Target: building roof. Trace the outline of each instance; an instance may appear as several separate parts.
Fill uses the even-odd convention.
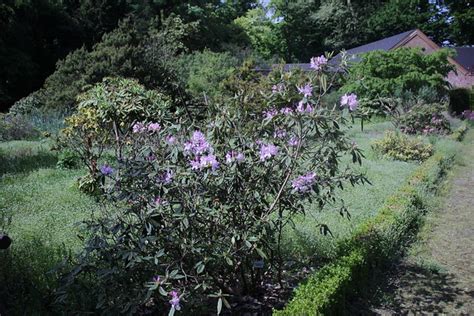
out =
[[[411,30],[392,36],[376,41],[363,45],[347,50],[347,54],[357,54],[364,53],[376,50],[383,50],[387,51],[394,48],[401,42],[414,32],[417,30]]]
[[[402,46],[414,36],[421,36],[427,43],[429,45],[435,49],[435,50],[441,48],[418,29],[414,29],[376,41],[363,45],[349,49],[346,51],[349,61],[356,62],[360,61],[359,54],[366,53],[371,51],[380,50],[388,51]],[[474,47],[458,47],[454,49],[457,51],[457,56],[450,60],[469,72],[474,73]],[[288,71],[294,68],[299,68],[305,71],[311,70],[309,63],[297,63],[293,64],[288,64],[284,65],[284,70]],[[337,66],[341,58],[341,53],[339,53],[330,60],[328,64],[333,69],[337,71]]]
[[[454,58],[455,60],[465,68],[472,73],[473,71],[474,73],[474,47],[455,47],[457,54]]]

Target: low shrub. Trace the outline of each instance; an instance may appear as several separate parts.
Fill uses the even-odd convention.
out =
[[[445,108],[443,104],[436,103],[432,104],[425,104],[421,103],[414,106],[397,118],[397,124],[401,131],[408,134],[445,134],[450,132],[450,123],[442,113]]]
[[[463,88],[456,88],[458,89],[453,89],[449,91],[449,106],[450,112],[459,115],[464,111],[470,109],[471,102],[470,97],[471,99],[471,93],[469,89]]]
[[[382,139],[373,142],[372,148],[376,153],[380,154],[384,157],[404,161],[409,161],[413,160],[418,161],[424,161],[432,155],[434,150],[432,144],[427,144],[418,139],[414,139],[393,131],[387,131]]]
[[[468,128],[466,124],[464,124],[460,126],[460,127],[453,131],[452,135],[451,133],[451,138],[457,141],[461,141],[465,138],[464,137],[468,130]]]
[[[22,115],[18,115],[0,114],[0,141],[19,140],[29,140],[36,139],[40,136],[40,132]]]
[[[61,169],[70,169],[77,168],[80,164],[80,158],[77,154],[77,153],[69,149],[63,149],[58,155],[58,160],[56,166]]]

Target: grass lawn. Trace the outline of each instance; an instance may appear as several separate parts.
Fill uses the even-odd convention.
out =
[[[3,294],[0,286],[0,295],[13,305],[9,309],[15,314],[28,314],[32,312],[47,313],[49,302],[47,298],[55,286],[55,277],[47,272],[53,268],[72,250],[77,250],[81,244],[77,236],[78,229],[74,224],[87,217],[96,207],[94,200],[80,192],[74,184],[78,176],[84,174],[84,170],[64,170],[56,169],[56,156],[52,153],[48,142],[15,142],[4,143],[0,145],[1,172],[0,181],[0,213],[11,217],[11,221],[6,230],[13,240],[8,256],[0,252],[0,284],[8,284],[8,291]]]
[[[371,143],[375,140],[381,138],[386,130],[396,130],[389,121],[375,121],[364,126],[364,131],[362,132],[359,125],[355,124],[348,134],[364,152],[366,158],[358,169],[364,173],[372,184],[361,185],[353,187],[348,186],[337,195],[344,200],[344,204],[350,213],[350,218],[342,217],[339,213],[339,204],[328,206],[321,210],[315,205],[307,205],[307,216],[296,219],[294,227],[288,227],[285,238],[285,250],[300,259],[311,258],[314,264],[329,260],[336,255],[337,242],[343,238],[350,236],[358,226],[367,219],[377,214],[387,197],[394,193],[407,179],[420,163],[416,162],[406,162],[384,159],[375,154],[371,148]],[[426,142],[431,142],[438,151],[449,154],[456,153],[462,144],[446,137],[423,137]],[[318,228],[318,224],[326,224],[330,228],[332,235],[323,235]]]

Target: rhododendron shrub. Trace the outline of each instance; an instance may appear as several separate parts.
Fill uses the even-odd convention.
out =
[[[129,132],[124,134],[122,154],[112,170],[109,165],[102,168],[107,179],[104,188],[108,202],[102,213],[87,223],[89,238],[74,270],[68,276],[62,294],[73,293],[75,281],[82,274],[91,275],[95,285],[91,290],[99,300],[99,308],[110,313],[125,312],[178,313],[182,311],[201,313],[214,301],[218,311],[246,295],[257,295],[263,291],[263,278],[279,281],[286,260],[279,249],[283,227],[290,223],[295,214],[304,214],[306,202],[312,201],[321,207],[336,200],[336,189],[348,184],[364,183],[366,179],[341,162],[344,155],[351,155],[353,163],[361,163],[362,154],[345,135],[347,116],[357,110],[357,96],[351,95],[347,101],[330,108],[320,106],[320,98],[330,87],[333,79],[323,71],[321,62],[320,67],[308,74],[276,71],[268,77],[268,91],[261,91],[266,101],[266,109],[262,111],[239,106],[238,98],[226,100],[225,104],[210,105],[208,120],[190,123],[178,109],[173,120],[136,121],[125,127]]]

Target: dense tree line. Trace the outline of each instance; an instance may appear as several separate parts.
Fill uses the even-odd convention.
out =
[[[0,110],[6,110],[15,101],[42,87],[46,78],[56,70],[52,77],[46,80],[46,87],[53,82],[66,82],[76,86],[93,83],[107,75],[126,75],[141,80],[145,75],[139,72],[150,65],[139,65],[144,55],[137,59],[131,54],[127,55],[128,64],[120,65],[121,59],[115,61],[116,67],[108,72],[107,54],[119,55],[133,47],[145,52],[147,43],[144,39],[150,32],[151,22],[155,31],[162,29],[164,21],[171,16],[177,16],[187,28],[186,35],[181,36],[180,43],[183,47],[174,51],[178,53],[208,50],[215,52],[226,52],[236,57],[248,56],[249,52],[268,61],[283,60],[287,62],[307,61],[310,57],[328,51],[349,48],[415,28],[419,28],[439,43],[454,45],[474,44],[474,8],[471,0],[445,0],[441,6],[427,0],[273,0],[269,1],[247,0],[193,0],[189,1],[167,0],[79,0],[3,0],[0,6]],[[61,75],[68,67],[74,70],[65,81]],[[119,21],[133,25],[130,30],[120,29]],[[75,90],[69,92],[65,106],[73,97]],[[49,102],[57,102],[56,95]],[[104,53],[96,52],[107,47]],[[60,84],[56,91],[64,89]]]

